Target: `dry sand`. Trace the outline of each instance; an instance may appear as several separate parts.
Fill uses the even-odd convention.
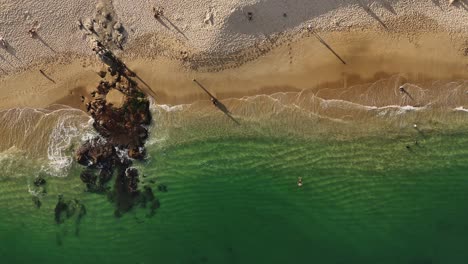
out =
[[[307,0],[219,1],[153,1],[139,0],[133,1],[116,0],[103,2],[112,18],[108,27],[119,21],[123,26],[123,51],[114,46],[115,51],[157,95],[156,102],[161,103],[179,104],[207,98],[205,94],[191,82],[193,78],[198,79],[220,99],[265,93],[309,89],[331,98],[342,88],[396,74],[402,75],[401,82],[424,82],[434,80],[468,79],[468,1],[459,0],[453,5],[441,0],[374,0],[311,1]],[[87,0],[51,1],[23,1],[3,0],[0,11],[0,36],[5,39],[8,47],[0,48],[0,108],[25,107],[45,107],[56,102],[82,108],[81,96],[90,97],[88,91],[98,83],[100,78],[96,73],[104,67],[93,54],[84,34],[77,26],[76,21],[91,18],[103,18],[102,14],[96,15],[96,2]],[[36,20],[40,26],[36,38],[29,37],[28,31]],[[164,15],[158,20],[154,18],[152,7],[164,6]],[[118,36],[115,30],[108,28],[114,39]],[[315,34],[307,31],[307,25],[311,25]],[[332,92],[324,88],[339,88]],[[247,19],[251,11],[253,20]]]

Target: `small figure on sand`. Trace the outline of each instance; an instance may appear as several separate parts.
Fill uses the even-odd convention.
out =
[[[36,36],[37,32],[35,28],[31,28],[28,30],[28,34],[29,33],[31,38],[34,38]]]
[[[163,15],[164,17],[164,8],[159,6],[157,7],[153,7],[154,18],[156,19],[160,19]]]
[[[212,97],[210,98],[212,99],[210,99],[214,106],[218,106],[219,104],[219,102],[216,98]]]
[[[186,60],[188,59],[188,55],[189,56],[187,51],[180,51],[181,59],[185,61]]]
[[[253,13],[252,12],[248,12],[247,15],[248,20],[251,21],[253,20]]]
[[[81,20],[77,20],[76,23],[77,27],[78,25],[79,30],[83,30],[84,28],[83,22]]]
[[[405,95],[410,98],[410,99],[414,101],[414,99],[408,91],[406,90],[404,85],[401,85],[399,88],[400,93],[404,94]]]
[[[302,177],[298,177],[297,184],[298,187],[302,187],[303,184]]]
[[[28,34],[29,32],[31,38],[33,38],[37,36],[37,33],[39,29],[39,23],[38,21],[34,21],[34,22],[31,27],[28,31]]]
[[[7,46],[7,43],[4,38],[0,36],[0,46],[3,48],[7,48],[8,44]]]

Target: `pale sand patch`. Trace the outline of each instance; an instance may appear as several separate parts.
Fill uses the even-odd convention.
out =
[[[125,97],[125,95],[121,92],[117,90],[113,89],[106,95],[106,101],[111,104],[115,107],[119,108],[123,106]]]

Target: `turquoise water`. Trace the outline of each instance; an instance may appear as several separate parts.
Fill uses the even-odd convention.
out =
[[[446,133],[408,133],[390,137],[384,134],[361,138],[340,140],[266,135],[261,133],[242,136],[229,134],[185,141],[150,145],[148,162],[139,165],[144,175],[141,185],[150,185],[156,190],[158,184],[167,184],[168,192],[154,192],[161,202],[161,207],[153,217],[147,217],[147,209],[137,208],[120,218],[114,217],[112,204],[102,195],[86,193],[79,179],[80,168],[74,164],[66,178],[48,177],[41,209],[35,208],[28,190],[31,178],[0,174],[0,251],[1,263],[421,263],[468,263],[468,132]],[[62,225],[55,224],[53,213],[58,194],[63,194],[66,199],[79,199],[86,207],[87,213],[78,225],[76,219],[69,219]],[[296,185],[297,177],[303,177],[304,186],[300,188]]]

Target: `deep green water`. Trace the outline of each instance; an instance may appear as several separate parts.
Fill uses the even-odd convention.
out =
[[[416,264],[441,263],[468,263],[468,133],[448,135],[434,134],[393,137],[377,136],[351,140],[321,140],[263,136],[225,136],[150,147],[148,163],[138,165],[145,176],[141,185],[156,187],[160,182],[168,186],[168,192],[154,192],[161,202],[161,207],[153,217],[147,217],[147,209],[137,208],[120,218],[114,218],[112,205],[101,195],[86,193],[79,179],[79,166],[73,167],[67,178],[49,177],[41,209],[34,208],[28,189],[31,178],[15,177],[14,172],[0,172],[0,263],[412,263]],[[60,225],[55,224],[53,213],[58,193],[69,199],[77,198],[85,204],[88,213],[78,225],[73,218]],[[297,177],[303,177],[304,185],[301,189],[296,184]]]

